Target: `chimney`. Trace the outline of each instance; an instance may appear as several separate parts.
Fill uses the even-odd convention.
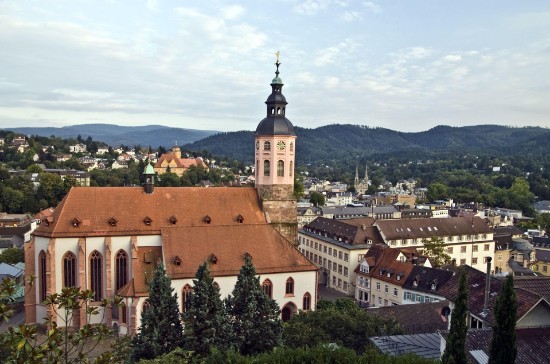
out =
[[[485,292],[483,309],[484,317],[488,314],[488,306],[490,286],[490,282],[491,276],[490,277],[491,269],[491,263],[492,259],[491,257],[487,257],[486,259],[487,263]]]

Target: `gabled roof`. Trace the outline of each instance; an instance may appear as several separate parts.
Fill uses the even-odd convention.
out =
[[[203,162],[202,158],[178,158],[175,154],[171,153],[167,153],[161,155],[154,167],[155,168],[164,168],[162,163],[169,164],[173,163],[177,168],[188,168],[192,166],[192,165],[206,167],[205,163]]]
[[[374,315],[382,317],[395,319],[399,324],[402,330],[406,333],[411,334],[432,333],[438,330],[448,330],[448,318],[441,314],[443,307],[449,307],[449,302],[445,300],[437,302],[412,304],[392,306],[388,306],[368,309],[368,313]]]
[[[215,187],[211,188],[179,187],[156,187],[152,194],[147,194],[142,187],[73,187],[48,219],[50,223],[43,223],[34,231],[33,235],[51,237],[140,235],[159,234],[161,229],[172,225],[170,218],[174,215],[177,219],[176,226],[204,226],[204,216],[210,216],[212,225],[217,226],[266,224],[265,216],[260,207],[256,190],[252,188],[237,188]],[[243,223],[239,223],[236,219],[238,215],[244,216]],[[118,220],[114,226],[108,222],[114,217]],[[76,217],[81,221],[76,227],[74,223]],[[150,218],[150,224],[145,223],[146,216]]]
[[[211,261],[210,257],[214,255],[217,259],[215,264],[210,264],[209,268],[213,276],[227,276],[238,275],[240,269],[244,263],[244,254],[250,254],[258,274],[310,271],[318,271],[316,267],[280,234],[269,225],[208,226],[182,227],[166,228],[162,229],[162,236],[167,273],[171,279],[193,278],[200,264],[206,261]],[[172,263],[173,258],[177,256],[182,260],[179,265]]]
[[[514,277],[514,285],[516,289],[521,288],[519,289],[527,290],[536,294],[544,298],[550,303],[550,277],[524,277],[526,278],[518,277]]]
[[[415,265],[412,270],[408,278],[403,287],[410,290],[423,292],[436,294],[438,289],[451,279],[454,273],[446,270],[439,269],[420,266]],[[431,289],[432,283],[436,283],[436,289],[435,291]],[[414,280],[417,279],[417,286],[414,285]]]
[[[493,310],[496,299],[502,288],[503,283],[502,280],[496,277],[491,277],[489,295],[488,307],[489,311],[485,318],[480,315],[483,310],[484,304],[486,274],[467,265],[459,267],[465,269],[468,285],[468,310],[471,314],[476,316],[491,324],[495,323],[494,322]],[[516,289],[517,311],[516,317],[518,322],[522,318],[534,307],[541,301],[542,297],[532,292],[519,288]],[[438,290],[438,294],[453,302],[455,301],[458,295],[458,284],[460,276],[459,269],[453,268],[455,274]]]
[[[432,218],[406,219],[379,220],[374,224],[379,227],[381,234],[388,240],[400,239],[423,238],[429,238],[435,236],[449,236],[464,235],[492,233],[492,229],[487,225],[485,221],[479,217],[453,217],[436,219]]]
[[[309,231],[324,236],[325,234],[329,237],[346,243],[349,245],[365,245],[370,241],[374,244],[379,243],[383,243],[377,229],[373,227],[374,219],[368,217],[355,219],[343,220],[328,219],[323,217],[318,217],[315,220],[304,226],[304,230]]]
[[[400,252],[398,249],[392,249],[391,248],[382,250],[382,255],[374,268],[369,271],[369,276],[375,279],[390,283],[399,286],[403,286],[405,282],[408,278],[414,266],[412,263],[402,262],[396,259]]]
[[[545,364],[550,362],[550,356],[548,350],[550,346],[550,328],[524,328],[516,330],[516,343],[517,349],[516,364]],[[465,350],[469,358],[469,362],[476,363],[475,359],[476,355],[479,357],[479,351],[483,351],[485,357],[488,356],[490,344],[492,337],[493,329],[482,329],[480,330],[468,330],[465,345]],[[447,340],[449,332],[440,332],[444,339]]]

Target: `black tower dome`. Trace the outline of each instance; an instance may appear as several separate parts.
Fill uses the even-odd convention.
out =
[[[266,103],[267,107],[267,116],[259,124],[255,133],[256,136],[283,135],[289,135],[296,136],[292,123],[286,118],[285,111],[287,103],[282,91],[283,84],[281,79],[279,76],[279,69],[280,63],[277,57],[275,77],[271,82],[272,92],[267,99]]]

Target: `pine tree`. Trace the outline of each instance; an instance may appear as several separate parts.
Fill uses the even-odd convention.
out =
[[[173,290],[170,279],[166,276],[166,272],[163,264],[159,263],[149,287],[148,307],[142,315],[141,324],[137,335],[134,339],[134,356],[136,360],[143,359],[151,359],[173,350],[178,347],[183,345],[183,329],[177,299],[177,294],[173,294]]]
[[[200,356],[206,356],[210,354],[214,348],[224,351],[229,349],[231,336],[229,320],[223,304],[220,298],[219,288],[214,283],[213,277],[210,274],[207,264],[203,263],[198,269],[195,277],[193,291],[191,298],[191,304],[186,313],[185,320],[185,332],[186,342],[188,349],[193,351]]]
[[[467,325],[466,321],[468,308],[467,305],[467,279],[465,271],[462,269],[459,281],[458,294],[452,314],[451,319],[451,326],[444,353],[441,360],[443,364],[467,364],[467,358],[465,350],[465,345],[467,330]]]
[[[510,364],[514,363],[517,355],[516,338],[516,319],[517,305],[513,279],[511,273],[507,278],[496,301],[494,308],[494,313],[495,323],[493,326],[493,335],[490,348],[489,364]]]
[[[233,296],[228,301],[230,312],[233,319],[233,330],[235,335],[239,350],[244,355],[253,355],[268,351],[279,345],[281,341],[282,325],[280,318],[280,311],[276,302],[265,294],[260,284],[259,277],[256,276],[256,270],[252,263],[252,258],[247,255],[245,259],[245,263],[241,269],[233,292]]]

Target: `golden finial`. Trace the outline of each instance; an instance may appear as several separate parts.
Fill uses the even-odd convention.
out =
[[[277,58],[277,63],[279,63],[280,57],[280,51],[278,51],[275,53]]]

